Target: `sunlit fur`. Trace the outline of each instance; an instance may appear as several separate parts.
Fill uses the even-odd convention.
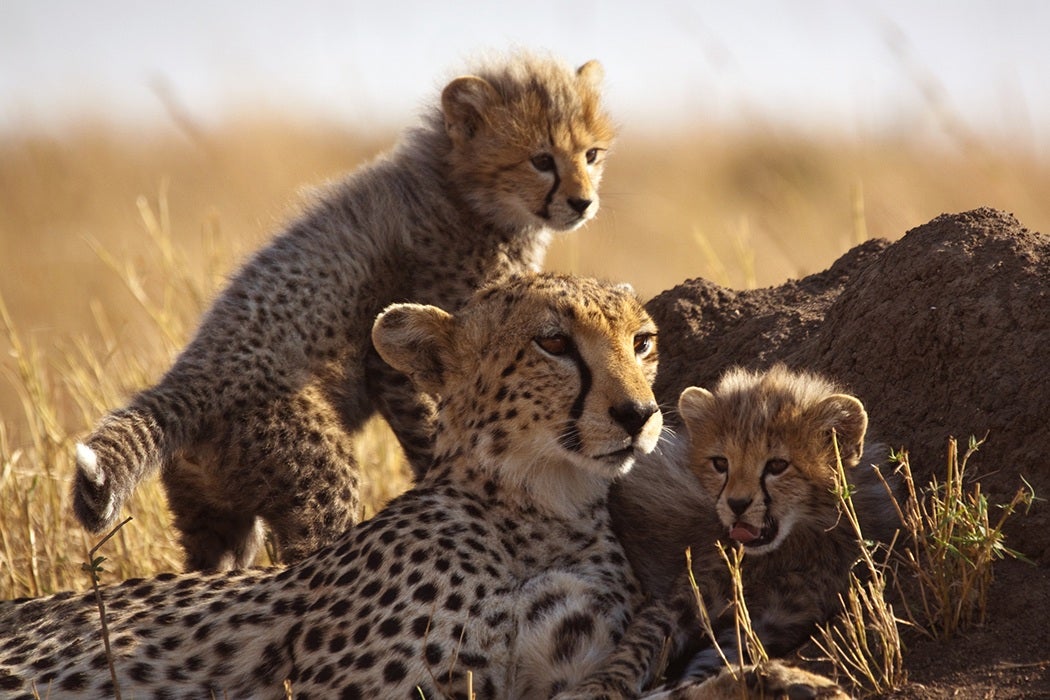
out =
[[[439,100],[389,153],[316,191],[303,213],[244,265],[205,315],[196,334],[161,380],[100,420],[76,451],[78,468],[73,507],[80,522],[96,533],[112,526],[138,482],[159,470],[189,568],[208,570],[251,566],[263,541],[263,522],[269,527],[281,561],[295,561],[337,536],[359,518],[359,469],[354,456],[355,434],[376,411],[389,422],[418,478],[433,458],[434,402],[376,356],[369,338],[372,320],[389,303],[409,300],[455,311],[483,284],[540,268],[553,231],[573,230],[598,211],[598,187],[613,132],[600,103],[601,66],[592,60],[575,69],[549,57],[521,53],[488,62],[447,84]]]
[[[452,81],[443,92],[444,113],[454,147],[450,157],[453,178],[463,183],[466,199],[483,217],[504,219],[516,226],[545,226],[557,230],[576,228],[598,211],[598,190],[606,155],[614,137],[613,125],[602,109],[600,87],[604,71],[595,60],[582,65],[571,78],[561,62],[534,57],[527,63],[498,63],[478,68],[473,75]],[[539,156],[550,156],[552,168],[541,170],[534,163]],[[590,205],[573,208],[572,200]]]
[[[795,373],[780,365],[760,374],[736,368],[724,374],[713,393],[697,387],[684,391],[678,404],[690,436],[689,463],[704,492],[714,500],[716,512],[727,533],[738,523],[746,523],[762,533],[755,543],[745,543],[747,554],[756,555],[778,548],[800,521],[810,528],[830,529],[838,519],[835,491],[835,446],[831,438],[834,433],[844,466],[851,470],[861,459],[868,416],[859,400],[844,394],[828,381],[813,374]],[[770,462],[782,459],[788,465],[781,474],[770,472]],[[728,473],[720,473],[714,463],[719,458],[726,460]],[[736,501],[738,513],[730,506]]]

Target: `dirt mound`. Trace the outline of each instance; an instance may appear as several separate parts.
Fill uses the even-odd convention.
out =
[[[726,367],[737,364],[760,369],[780,360],[793,367],[817,370],[845,384],[869,409],[871,438],[908,450],[918,479],[943,471],[949,436],[956,436],[963,447],[970,435],[989,437],[969,466],[993,501],[1007,501],[1025,477],[1040,496],[1050,494],[1050,256],[1050,237],[1024,229],[1012,215],[987,208],[959,214],[941,216],[908,232],[895,243],[874,239],[852,250],[823,272],[773,288],[737,292],[700,280],[691,280],[652,299],[647,306],[660,328],[661,363],[656,395],[663,406],[673,406],[680,391],[691,383],[709,387]],[[932,684],[921,691],[934,698],[947,688],[1013,686],[1017,692],[1000,691],[996,698],[1050,694],[1050,636],[1042,619],[1050,598],[1050,515],[1044,501],[1008,529],[1009,544],[1030,556],[1038,565],[1004,563],[989,612],[991,628],[947,649],[929,643],[905,657],[915,676]],[[965,649],[973,656],[959,664],[934,663],[935,658]]]

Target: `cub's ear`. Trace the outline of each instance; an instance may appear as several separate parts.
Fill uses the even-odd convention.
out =
[[[372,342],[382,359],[393,367],[409,376],[418,389],[430,393],[439,393],[444,383],[448,359],[451,355],[453,332],[453,317],[437,307],[417,304],[392,304],[376,317],[372,331]]]
[[[849,467],[854,466],[859,462],[863,449],[868,420],[867,414],[862,403],[855,397],[844,394],[834,394],[823,399],[809,409],[808,414],[814,428],[827,435],[829,442],[834,429],[843,465]]]
[[[443,90],[441,99],[446,131],[457,148],[472,138],[484,123],[487,109],[499,100],[499,96],[493,85],[478,76],[462,76],[451,81]]]
[[[688,432],[695,437],[696,430],[711,418],[714,411],[716,400],[713,394],[709,390],[694,386],[685,388],[678,399],[678,412],[682,419]]]
[[[596,60],[590,60],[579,67],[576,72],[577,77],[596,88],[600,86],[604,78],[604,69],[600,62]]]

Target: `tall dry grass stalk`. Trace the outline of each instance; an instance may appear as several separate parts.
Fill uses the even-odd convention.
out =
[[[842,612],[834,619],[818,627],[812,640],[839,673],[847,679],[854,689],[877,693],[884,693],[903,686],[907,678],[903,662],[903,647],[899,625],[906,621],[898,618],[886,596],[890,588],[890,573],[887,563],[896,541],[880,546],[865,537],[852,497],[852,488],[847,478],[836,441],[836,493],[841,513],[851,528],[859,547],[858,570],[849,572],[849,584],[845,593],[839,596]],[[892,490],[884,480],[883,485],[893,500]]]
[[[732,597],[729,603],[733,615],[735,651],[731,660],[722,647],[707,604],[693,572],[691,551],[689,547],[685,551],[689,584],[693,593],[702,630],[732,676],[742,699],[749,695],[744,667],[763,663],[769,660],[769,656],[752,623],[745,597],[742,575],[744,552],[742,547],[736,546],[727,549],[718,541],[716,547],[730,577]]]

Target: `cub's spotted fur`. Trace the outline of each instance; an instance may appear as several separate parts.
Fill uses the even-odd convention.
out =
[[[264,522],[274,534],[282,560],[294,561],[335,538],[356,521],[359,512],[358,473],[350,438],[377,409],[393,427],[418,477],[431,460],[434,403],[378,358],[368,337],[372,321],[387,304],[408,300],[455,310],[484,282],[539,268],[552,231],[574,229],[595,215],[604,159],[614,133],[599,101],[600,65],[592,61],[574,71],[553,60],[523,55],[449,82],[440,103],[393,151],[327,188],[308,210],[243,267],[205,316],[196,335],[158,384],[135,396],[128,405],[107,415],[78,448],[74,508],[78,519],[93,533],[111,526],[137,482],[159,469],[190,569],[211,570],[250,566],[261,544]]]
[[[742,574],[746,601],[754,628],[770,655],[782,656],[804,643],[817,625],[839,611],[838,595],[845,590],[859,550],[854,532],[839,510],[835,489],[836,458],[832,435],[836,436],[844,467],[855,488],[852,496],[866,536],[888,540],[898,523],[896,510],[872,462],[883,458],[881,447],[863,449],[868,417],[861,402],[818,376],[777,366],[763,373],[729,370],[713,392],[692,386],[680,396],[679,409],[689,440],[670,440],[615,487],[612,502],[614,526],[644,587],[655,599],[636,619],[615,660],[589,688],[634,687],[656,675],[655,661],[666,638],[672,639],[672,679],[677,677],[685,687],[718,671],[724,663],[700,630],[694,594],[685,576],[685,548],[691,548],[694,574],[712,617],[720,645],[732,661],[737,655],[729,576],[714,543],[744,547]],[[680,689],[669,697],[688,697]]]
[[[621,635],[639,591],[622,550],[611,529],[606,505],[608,485],[655,445],[663,423],[649,386],[656,372],[655,327],[629,288],[546,274],[519,278],[482,291],[454,315],[431,306],[404,304],[390,306],[376,321],[373,337],[379,354],[439,400],[434,464],[418,485],[326,547],[282,571],[169,575],[103,588],[116,671],[124,697],[283,698],[286,679],[297,698],[466,698],[470,682],[478,698],[547,698],[596,670]],[[112,697],[113,691],[92,593],[0,603],[0,690],[8,697]]]

